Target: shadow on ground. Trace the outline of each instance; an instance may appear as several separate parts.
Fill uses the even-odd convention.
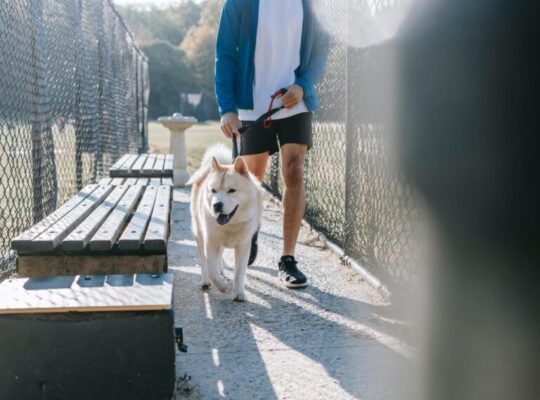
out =
[[[173,213],[173,229],[169,250],[169,267],[175,274],[175,312],[177,325],[182,326],[189,352],[177,355],[177,372],[180,388],[177,398],[200,399],[399,399],[400,378],[411,369],[406,346],[394,336],[394,324],[386,318],[379,317],[388,307],[380,296],[362,281],[333,254],[320,248],[301,244],[298,249],[298,258],[310,280],[310,285],[306,290],[292,291],[281,287],[276,278],[276,265],[280,250],[280,235],[279,210],[272,204],[266,210],[260,240],[260,252],[256,265],[248,270],[248,303],[235,303],[227,296],[213,289],[206,293],[201,290],[197,253],[189,227],[189,191],[176,190]],[[232,276],[232,254],[226,252],[227,275]],[[310,232],[302,232],[303,243]]]

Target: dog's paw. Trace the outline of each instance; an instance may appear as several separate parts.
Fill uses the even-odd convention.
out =
[[[244,302],[246,301],[246,297],[245,292],[240,292],[242,293],[234,293],[233,297],[233,301],[238,302]]]
[[[201,285],[201,289],[204,291],[206,291],[210,290],[211,284],[209,283],[204,283]]]
[[[230,292],[232,289],[233,285],[231,281],[226,280],[218,286],[216,283],[216,286],[220,292],[225,293]]]

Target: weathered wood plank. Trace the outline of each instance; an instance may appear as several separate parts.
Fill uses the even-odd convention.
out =
[[[174,167],[173,166],[173,155],[171,154],[167,154],[166,156],[165,154],[164,173],[167,175],[172,175]]]
[[[148,185],[149,179],[150,178],[138,178],[137,181],[137,185]]]
[[[170,178],[162,178],[161,184],[163,185],[172,186],[173,184],[172,179]]]
[[[105,178],[101,179],[98,183],[98,185],[109,185],[112,180],[111,178]]]
[[[141,175],[144,176],[152,176],[155,174],[154,167],[157,157],[155,154],[150,154],[146,160],[146,161],[141,171]]]
[[[163,174],[164,165],[165,161],[165,155],[161,154],[157,154],[156,159],[156,161],[154,165],[154,172],[160,176],[164,175]]]
[[[65,251],[79,251],[84,249],[88,244],[95,233],[100,227],[110,213],[116,206],[129,187],[122,185],[116,187],[98,207],[75,229],[62,241],[62,249]]]
[[[129,157],[129,154],[124,154],[120,159],[116,161],[110,169],[111,170],[117,170],[121,168],[121,167]]]
[[[106,251],[112,249],[116,242],[120,234],[125,222],[133,209],[143,190],[144,186],[131,186],[127,191],[118,204],[95,234],[90,241],[90,249],[96,251]]]
[[[161,185],[161,178],[151,178],[149,184],[151,186],[157,187]]]
[[[143,245],[146,250],[153,250],[166,251],[169,231],[169,219],[171,195],[171,187],[162,185],[158,187],[156,200],[150,223],[149,224]]]
[[[141,174],[141,171],[145,163],[148,156],[147,154],[143,154],[141,155],[140,155],[132,166],[131,171],[131,175],[136,177]]]
[[[173,274],[160,274],[154,275],[141,274],[137,275],[122,275],[92,276],[88,278],[84,276],[44,278],[23,278],[6,280],[0,284],[0,314],[48,313],[143,310],[167,310],[171,308],[173,278]]]
[[[77,275],[93,275],[148,273],[161,273],[167,271],[167,257],[165,254],[149,255],[104,255],[100,254],[88,255],[72,255],[61,254],[57,255],[29,255],[17,257],[17,273],[19,277],[47,277]]]
[[[138,179],[136,178],[126,178],[123,184],[129,186],[133,186],[137,184]]]
[[[150,217],[152,213],[157,193],[157,187],[152,186],[148,186],[139,204],[135,213],[123,233],[118,242],[119,249],[124,250],[135,250],[141,248],[142,242]]]
[[[125,179],[126,178],[117,177],[119,178],[115,178],[110,181],[110,185],[115,186],[119,186],[123,184]]]
[[[115,169],[111,168],[109,173],[111,177],[123,177],[128,176],[131,170],[132,165],[134,164],[138,157],[138,155],[134,154],[128,154],[127,157],[122,165]]]
[[[94,184],[92,185],[88,185],[54,212],[38,223],[36,224],[26,231],[22,233],[11,241],[11,248],[21,253],[32,250],[32,240],[38,236],[63,217],[91,194],[98,186]]]
[[[100,186],[63,217],[34,239],[30,244],[29,249],[32,253],[44,251],[51,251],[55,249],[67,235],[85,219],[106,197],[112,190],[112,186]]]

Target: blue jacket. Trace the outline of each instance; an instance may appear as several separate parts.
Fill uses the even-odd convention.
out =
[[[221,115],[228,112],[236,112],[240,109],[253,109],[253,84],[255,72],[254,62],[257,33],[259,8],[259,0],[225,0],[218,31],[216,50],[215,83],[217,101]],[[329,38],[315,17],[312,6],[312,0],[303,0],[304,16],[302,33],[300,65],[295,71],[296,79],[295,83],[301,86],[304,91],[304,100],[309,111],[316,111],[319,105],[319,101],[315,86],[323,72],[329,47]]]

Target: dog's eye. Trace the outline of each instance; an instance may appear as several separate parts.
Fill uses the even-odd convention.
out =
[[[229,189],[228,193],[235,193],[236,191],[236,189],[232,188],[230,189]]]
[[[217,190],[213,189],[211,189],[212,194],[213,193],[217,193]]]

